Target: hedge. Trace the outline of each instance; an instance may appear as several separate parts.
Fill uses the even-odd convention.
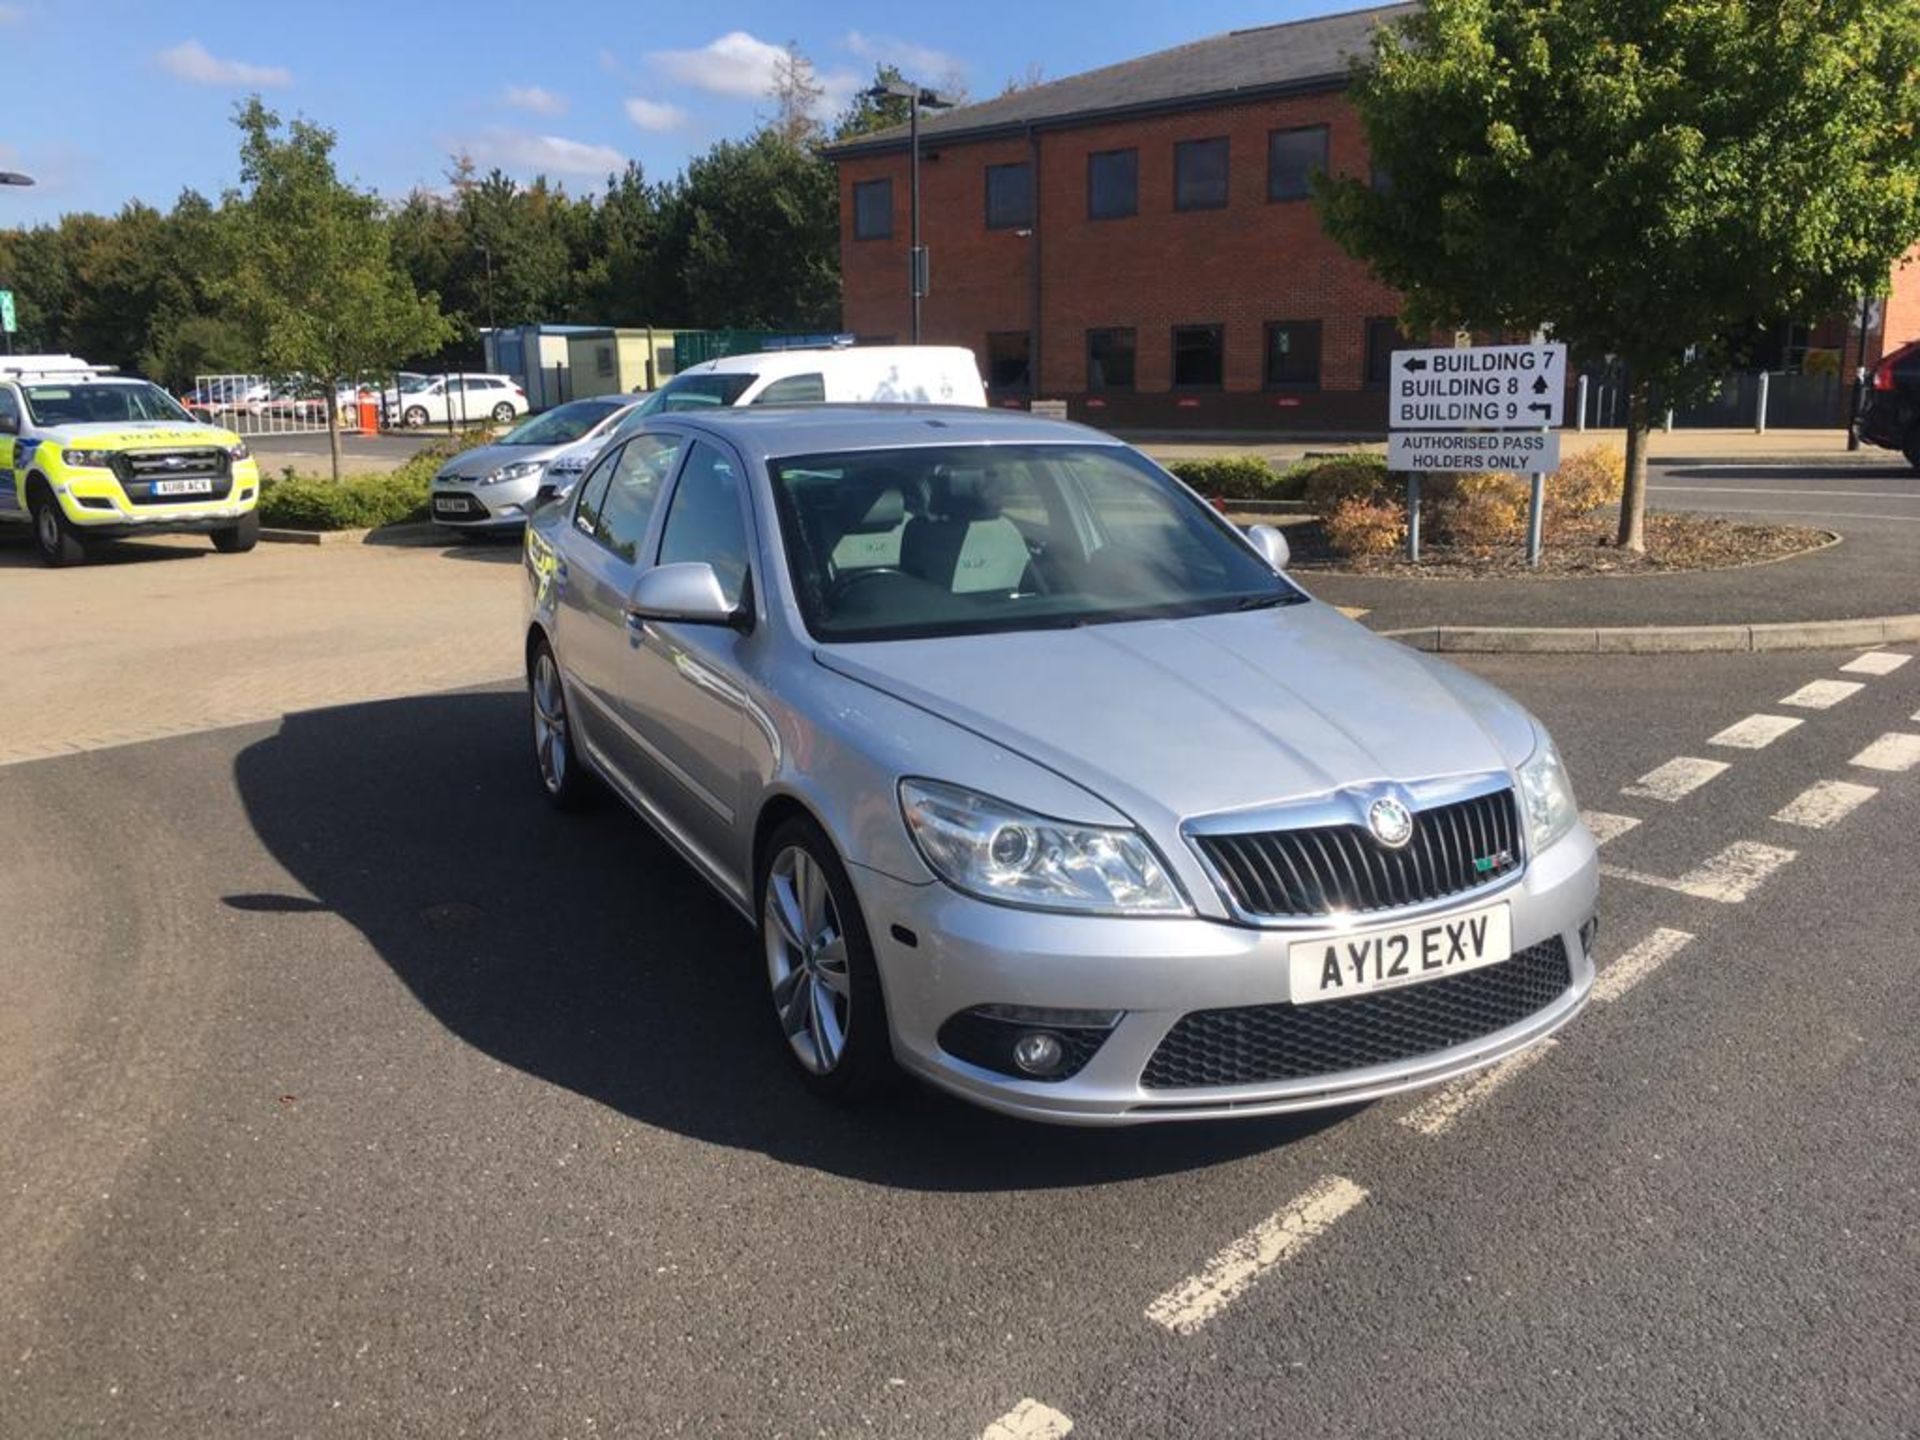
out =
[[[1253,455],[1178,459],[1166,462],[1164,468],[1205,497],[1244,500],[1271,500],[1297,498],[1297,486],[1293,486],[1264,459]]]
[[[270,527],[316,531],[358,529],[427,519],[429,515],[429,481],[447,459],[471,447],[489,442],[485,432],[472,432],[424,447],[393,472],[348,476],[337,482],[327,478],[292,476],[264,480],[259,510],[262,523]]]

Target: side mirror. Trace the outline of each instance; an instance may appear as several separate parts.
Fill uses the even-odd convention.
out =
[[[1284,571],[1290,560],[1290,546],[1283,533],[1277,528],[1269,524],[1259,523],[1250,527],[1246,533],[1249,540],[1276,573]]]
[[[529,508],[536,509],[544,506],[561,497],[562,492],[556,484],[550,481],[543,481],[537,489]]]
[[[11,435],[18,435],[20,428],[19,418],[11,414],[0,414],[0,434]]]
[[[630,624],[650,620],[696,624],[738,626],[745,611],[727,600],[713,566],[705,562],[685,562],[653,566],[636,579],[625,606]]]

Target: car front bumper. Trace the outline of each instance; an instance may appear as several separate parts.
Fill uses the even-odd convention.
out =
[[[430,487],[430,514],[434,523],[447,529],[472,532],[516,530],[524,526],[542,481],[541,474],[536,476],[484,485],[467,482],[450,483],[436,478]],[[461,499],[476,509],[465,512],[443,512],[438,502],[444,497]]]
[[[911,1073],[984,1106],[1024,1118],[1077,1125],[1109,1125],[1269,1114],[1365,1101],[1447,1079],[1501,1059],[1550,1035],[1583,1007],[1595,979],[1586,926],[1595,915],[1598,885],[1597,852],[1585,828],[1580,827],[1534,860],[1518,880],[1421,917],[1437,918],[1507,901],[1514,954],[1557,940],[1565,947],[1568,982],[1553,997],[1519,1018],[1471,1039],[1375,1065],[1250,1084],[1210,1086],[1147,1086],[1142,1075],[1169,1032],[1192,1012],[1276,1006],[1301,1011],[1367,1003],[1368,997],[1288,1006],[1288,945],[1341,932],[1330,928],[1258,928],[1206,918],[1150,919],[1083,917],[1020,910],[971,899],[942,884],[910,884],[862,867],[851,872],[879,961],[898,1061]],[[983,1005],[1122,1012],[1122,1017],[1082,1068],[1062,1080],[1020,1079],[959,1058],[940,1045],[940,1029],[954,1015]],[[1362,929],[1394,923],[1391,916],[1366,916]],[[1414,998],[1422,987],[1416,983],[1388,993]]]

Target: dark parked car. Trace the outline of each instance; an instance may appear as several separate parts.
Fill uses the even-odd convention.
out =
[[[1859,425],[1859,435],[1870,443],[1902,452],[1915,471],[1920,473],[1920,339],[1890,352],[1871,371]]]

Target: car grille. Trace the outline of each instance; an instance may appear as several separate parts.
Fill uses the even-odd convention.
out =
[[[1570,959],[1558,937],[1521,951],[1500,964],[1366,996],[1301,1005],[1287,1003],[1192,1012],[1182,1018],[1163,1039],[1142,1074],[1142,1085],[1155,1090],[1244,1085],[1332,1074],[1413,1059],[1479,1039],[1517,1023],[1547,1006],[1571,985]]]
[[[231,461],[226,451],[217,447],[173,450],[134,450],[115,452],[110,462],[127,500],[136,505],[199,504],[226,499],[231,487]],[[154,482],[171,480],[208,480],[211,488],[193,493],[154,494]]]
[[[1518,869],[1520,849],[1512,790],[1503,791],[1413,812],[1413,838],[1399,850],[1384,846],[1364,826],[1349,824],[1238,834],[1201,834],[1193,838],[1244,914],[1280,918],[1386,910],[1442,899],[1501,880]]]

